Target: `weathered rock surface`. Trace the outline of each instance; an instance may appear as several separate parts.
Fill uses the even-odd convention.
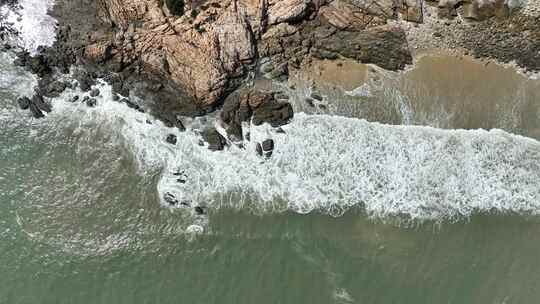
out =
[[[298,67],[310,53],[312,42],[318,41],[319,50],[322,43],[331,43],[344,39],[350,39],[358,49],[350,48],[346,50],[332,49],[329,53],[378,64],[384,63],[379,57],[397,57],[389,64],[384,64],[385,68],[398,69],[411,62],[410,57],[403,56],[408,44],[402,35],[396,34],[397,29],[384,26],[366,34],[362,30],[384,25],[387,19],[392,17],[391,0],[381,0],[384,8],[358,8],[345,1],[304,0],[227,0],[185,1],[185,15],[174,16],[156,0],[99,0],[97,5],[99,14],[103,21],[113,26],[113,31],[96,36],[92,43],[85,48],[84,56],[98,62],[106,60],[119,63],[120,68],[139,60],[144,69],[169,78],[182,87],[191,97],[202,105],[213,106],[219,103],[223,97],[236,88],[260,57],[272,57],[272,63],[267,65],[268,77],[277,79],[288,74],[289,64]],[[371,20],[367,26],[359,20],[360,12]],[[355,29],[355,33],[341,34],[334,29]],[[381,47],[375,46],[383,38],[392,40]],[[329,30],[326,24],[332,24],[334,30]],[[340,43],[338,48],[346,44]]]
[[[253,124],[258,125],[268,123],[274,127],[278,127],[288,123],[292,119],[294,115],[292,107],[288,102],[278,101],[275,93],[269,92],[248,90],[244,89],[232,94],[226,99],[222,109],[221,116],[222,121],[232,129],[229,133],[237,135],[241,135],[241,126],[242,122],[246,122],[252,120]]]

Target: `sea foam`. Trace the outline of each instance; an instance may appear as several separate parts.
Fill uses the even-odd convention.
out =
[[[216,209],[223,207],[234,208],[249,208],[258,212],[282,212],[288,210],[300,213],[308,213],[315,210],[338,216],[352,207],[362,207],[369,214],[376,217],[403,216],[413,219],[452,219],[466,217],[476,212],[513,212],[523,214],[537,214],[540,210],[540,142],[499,130],[445,130],[428,127],[386,125],[358,119],[327,115],[309,115],[299,112],[290,124],[284,127],[285,134],[272,132],[268,126],[251,126],[253,142],[247,144],[245,149],[233,147],[221,152],[213,152],[199,145],[200,139],[195,129],[182,132],[166,127],[146,114],[130,109],[123,104],[111,101],[109,86],[101,84],[102,94],[95,109],[56,101],[53,116],[67,116],[88,124],[108,125],[111,132],[117,132],[136,159],[142,173],[159,170],[161,174],[157,187],[161,197],[168,192],[175,195],[179,200]],[[255,152],[254,142],[271,136],[276,143],[276,150],[270,159],[260,158]],[[178,143],[173,145],[166,143],[165,138],[170,133],[178,135]],[[186,183],[179,183],[174,174],[181,171],[186,175]]]
[[[13,23],[15,28],[19,32],[18,37],[20,41],[20,46],[24,48],[31,53],[35,54],[39,46],[50,46],[55,42],[56,38],[55,29],[56,31],[56,20],[47,13],[51,10],[54,4],[54,0],[19,0],[20,8],[15,11],[8,11],[8,22]]]

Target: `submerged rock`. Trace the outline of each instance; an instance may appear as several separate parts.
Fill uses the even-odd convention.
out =
[[[29,108],[31,112],[33,117],[36,118],[43,118],[44,116],[43,112],[33,103],[30,103]]]
[[[195,213],[199,215],[203,215],[207,212],[205,212],[205,208],[201,206],[195,206],[194,209]]]
[[[36,105],[36,107],[40,110],[48,113],[52,111],[52,107],[47,103],[44,101],[43,97],[39,94],[35,94],[32,98],[32,104]]]
[[[173,206],[178,205],[179,202],[174,195],[168,192],[167,191],[164,195],[163,199],[170,205]]]
[[[98,104],[97,103],[96,99],[92,98],[90,98],[86,100],[86,105],[89,107],[94,107]]]
[[[26,110],[30,107],[31,101],[28,97],[21,97],[17,99],[17,102],[19,106],[22,110]]]
[[[92,97],[96,97],[99,96],[100,92],[100,90],[96,88],[91,90],[89,95]]]
[[[169,134],[168,136],[167,134],[166,142],[172,144],[172,145],[176,145],[177,141],[177,136],[173,134]]]

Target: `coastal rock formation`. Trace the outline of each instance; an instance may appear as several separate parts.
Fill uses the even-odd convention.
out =
[[[449,40],[451,48],[463,48],[477,56],[495,58],[504,62],[514,61],[530,70],[540,70],[538,49],[540,44],[538,22],[532,17],[520,14],[515,1],[493,0],[231,0],[57,0],[54,13],[60,22],[57,33],[58,43],[35,56],[21,54],[17,62],[42,77],[50,75],[55,68],[66,74],[72,64],[84,64],[88,72],[75,73],[82,91],[88,91],[98,76],[112,83],[115,98],[128,97],[134,87],[146,86],[140,97],[151,99],[156,108],[152,113],[170,125],[174,125],[178,115],[196,116],[205,114],[222,105],[229,94],[243,84],[259,76],[278,81],[287,81],[290,71],[311,65],[313,59],[350,59],[363,63],[372,63],[389,70],[400,70],[413,61],[407,32],[412,29],[403,26],[403,21],[418,23],[414,28],[422,29],[426,7],[431,5],[438,10],[438,18],[447,19],[462,15],[453,27],[449,21],[441,21],[444,29],[430,35],[431,40]],[[56,96],[64,89],[62,83],[49,79],[41,82],[43,96]],[[274,114],[281,111],[272,103]],[[289,111],[287,107],[282,110],[286,118]]]
[[[389,69],[400,69],[413,61],[407,50],[407,41],[399,28],[384,25],[387,18],[392,18],[391,1],[384,0],[385,9],[364,10],[363,15],[371,15],[369,24],[362,24],[350,11],[352,4],[341,1],[299,0],[230,0],[184,1],[185,13],[180,16],[173,15],[160,0],[99,0],[97,6],[100,18],[112,29],[107,33],[97,34],[92,43],[85,48],[84,56],[97,62],[108,60],[118,63],[119,68],[138,62],[147,71],[163,75],[182,87],[194,100],[203,105],[212,106],[218,103],[240,84],[257,63],[258,58],[272,57],[272,70],[278,75],[286,75],[289,64],[297,67],[312,53],[319,57],[338,56],[350,57],[365,62],[375,63]],[[355,32],[338,31],[345,28],[357,30]],[[351,45],[342,42],[344,40],[352,41]],[[312,52],[312,45],[318,48]],[[334,44],[332,49],[326,48]]]
[[[246,89],[242,89],[228,96],[225,101],[220,115],[221,121],[225,124],[228,137],[234,141],[241,141],[243,137],[242,122],[251,122],[256,125],[267,123],[276,128],[288,123],[293,117],[294,113],[291,105],[287,102],[281,101],[276,98],[279,92],[269,92]]]

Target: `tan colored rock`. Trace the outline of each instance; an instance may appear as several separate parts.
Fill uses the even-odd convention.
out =
[[[308,0],[269,0],[268,17],[268,24],[272,25],[284,22],[288,22],[300,19],[306,14],[308,8],[308,4],[312,2]]]
[[[464,17],[470,19],[477,21],[481,21],[495,16],[504,17],[508,15],[510,10],[504,0],[473,0],[469,3],[464,5]]]
[[[242,76],[245,71],[245,65],[253,61],[255,54],[253,38],[245,11],[236,6],[230,1],[206,1],[210,4],[206,10],[201,11],[193,21],[189,11],[184,16],[167,18],[159,6],[157,0],[100,0],[108,3],[106,7],[110,22],[118,24],[127,29],[126,40],[119,48],[124,60],[141,59],[147,69],[164,74],[169,74],[172,80],[186,89],[189,94],[202,104],[213,105],[229,88],[229,79]],[[94,53],[99,53],[100,49],[96,46],[88,49],[88,55],[95,57]],[[136,29],[132,26],[134,21],[142,21],[142,27]]]
[[[84,53],[85,56],[93,61],[100,62],[108,59],[111,55],[111,46],[110,42],[106,41],[101,41],[103,42],[98,42],[88,46],[85,48]]]
[[[369,16],[364,9],[360,7],[342,0],[335,0],[328,5],[320,9],[320,16],[333,26],[341,30],[362,30],[368,27],[380,25],[385,23],[385,20],[376,16]]]

